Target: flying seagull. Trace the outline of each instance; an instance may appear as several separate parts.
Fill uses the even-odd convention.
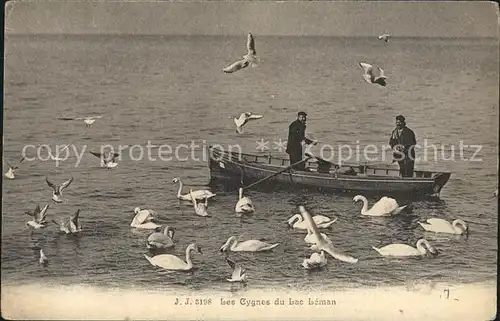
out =
[[[5,173],[5,177],[9,178],[10,179],[14,179],[15,177],[14,173],[18,171],[19,170],[19,166],[18,166],[25,158],[26,157],[22,157],[18,162],[18,164],[14,166],[10,164],[10,163],[6,161],[6,163],[9,168],[7,172]]]
[[[251,63],[252,67],[253,67],[257,66],[257,62],[259,58],[260,57],[256,56],[255,43],[254,39],[251,33],[248,33],[247,40],[247,54],[243,56],[243,59],[238,61],[223,69],[224,73],[232,73],[244,68],[248,67]]]
[[[61,199],[63,189],[64,189],[70,185],[73,180],[73,177],[62,183],[61,185],[57,186],[48,180],[47,176],[46,179],[46,181],[49,187],[51,187],[53,190],[53,194],[52,198],[54,202],[59,203],[63,202],[62,201],[62,197]]]
[[[60,222],[55,222],[57,221],[52,220],[52,222],[59,226],[61,232],[63,232],[66,234],[74,234],[82,231],[82,227],[80,223],[79,222],[79,216],[80,210],[78,209],[69,219],[68,221],[60,220]]]
[[[78,117],[60,117],[57,119],[62,120],[83,120],[86,125],[86,127],[90,127],[96,120],[102,118],[102,115],[97,115],[99,116]]]
[[[232,117],[236,126],[236,132],[240,134],[244,133],[243,132],[243,126],[249,122],[251,120],[255,120],[260,119],[264,116],[262,115],[257,115],[250,112],[243,112],[237,119],[236,117]]]
[[[232,282],[246,282],[247,280],[246,272],[240,265],[235,263],[235,262],[228,258],[226,258],[226,260],[229,265],[233,270],[231,277],[231,279],[227,279],[227,281]]]
[[[101,165],[102,167],[113,168],[119,165],[118,164],[115,160],[117,160],[115,159],[121,155],[117,153],[112,153],[108,151],[106,151],[102,153],[100,153],[89,151],[89,153],[101,159]]]
[[[48,204],[42,209],[41,210],[38,204],[33,212],[29,212],[27,211],[24,213],[33,217],[33,220],[27,222],[26,225],[35,228],[35,229],[44,228],[47,222],[46,220],[47,210],[49,206]]]
[[[388,43],[390,35],[386,33],[383,34],[379,36],[378,35],[378,39],[383,40],[386,42],[384,43]]]
[[[371,64],[360,62],[359,64],[363,69],[363,77],[367,83],[376,84],[378,84],[382,86],[386,86],[386,78],[384,74],[384,71],[380,68],[377,69],[380,71],[380,75],[377,77],[374,76],[373,71],[373,67]]]

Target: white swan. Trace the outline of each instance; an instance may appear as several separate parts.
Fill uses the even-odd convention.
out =
[[[363,69],[363,77],[366,82],[372,84],[378,84],[382,86],[386,86],[386,77],[383,70],[379,67],[378,69],[380,73],[378,77],[375,77],[373,73],[373,67],[371,64],[360,62],[359,64]]]
[[[335,248],[330,240],[323,238],[309,212],[306,211],[304,206],[299,206],[299,209],[305,220],[309,225],[309,226],[316,237],[316,243],[312,246],[316,248],[320,251],[322,250],[326,252],[336,259],[349,263],[357,263],[358,259],[355,258],[340,251]]]
[[[228,258],[226,258],[226,261],[233,270],[232,274],[230,279],[226,279],[227,281],[232,282],[246,282],[247,280],[246,271],[240,265],[235,263],[235,262]]]
[[[16,173],[19,169],[19,166],[18,166],[25,158],[26,157],[22,157],[18,162],[18,164],[13,166],[8,162],[6,160],[6,163],[9,168],[7,172],[5,173],[5,177],[9,178],[10,179],[14,179],[15,177],[15,171]]]
[[[156,214],[154,211],[148,210],[142,210],[138,207],[137,206],[134,210],[135,215],[130,225],[132,227],[142,229],[156,229],[162,226],[157,224],[153,222],[151,221],[156,218]]]
[[[25,212],[25,214],[32,216],[33,216],[33,220],[26,222],[26,225],[35,228],[35,229],[44,228],[47,223],[46,219],[47,211],[47,210],[49,206],[48,204],[42,209],[41,210],[38,204],[33,212]]]
[[[193,196],[192,191],[190,188],[190,192],[189,194],[192,200],[192,202],[195,212],[195,214],[201,216],[206,217],[210,215],[207,212],[208,202],[208,200],[209,199],[205,198],[205,203],[197,203],[196,198]]]
[[[257,240],[249,240],[241,242],[238,242],[235,236],[231,236],[226,242],[225,244],[221,246],[220,251],[223,252],[230,250],[236,252],[251,252],[268,251],[273,249],[279,245],[280,243],[271,244]]]
[[[316,244],[317,240],[311,228],[308,227],[307,229],[308,233],[305,237],[304,240],[307,244]],[[320,234],[327,242],[331,242],[331,241],[325,234],[321,233]]]
[[[119,164],[115,160],[120,157],[120,154],[116,153],[112,153],[108,151],[104,151],[103,153],[100,153],[89,151],[89,153],[101,159],[101,167],[111,168],[115,168]]]
[[[197,200],[202,200],[207,198],[211,198],[217,195],[208,190],[197,190],[192,192],[192,193]],[[172,181],[174,182],[172,183],[179,183],[179,188],[177,194],[177,198],[181,200],[184,200],[191,201],[191,196],[188,194],[190,193],[182,195],[183,183],[179,177],[175,177]]]
[[[443,219],[437,218],[432,218],[425,221],[429,224],[418,222],[425,230],[438,233],[442,233],[459,234],[459,235],[468,233],[468,226],[463,220],[459,219],[455,220],[451,223]]]
[[[381,255],[384,256],[408,257],[415,256],[422,256],[429,252],[429,253],[434,254],[438,253],[436,249],[425,239],[419,239],[416,244],[416,248],[405,244],[401,244],[397,243],[388,245],[381,248],[371,247]]]
[[[249,197],[243,197],[243,188],[239,187],[239,199],[237,203],[236,202],[235,211],[237,213],[251,213],[255,212],[255,209],[251,200]]]
[[[62,193],[63,189],[64,189],[70,185],[73,180],[73,177],[62,183],[61,185],[57,186],[50,182],[46,176],[46,182],[50,188],[51,187],[53,190],[53,194],[52,198],[54,202],[59,203],[60,203],[63,201],[61,197],[62,197]]]
[[[243,59],[238,61],[223,69],[223,72],[228,73],[232,73],[244,68],[248,67],[251,63],[252,67],[258,66],[256,62],[260,59],[257,55],[256,57],[255,42],[252,33],[248,33],[247,38],[247,54],[243,56]]]
[[[406,205],[400,207],[395,199],[387,197],[383,197],[368,210],[368,201],[365,196],[360,195],[356,195],[353,199],[354,202],[363,201],[363,206],[361,210],[361,215],[374,216],[388,216],[395,215],[401,212],[401,211],[408,206]]]
[[[499,189],[495,190],[493,194],[495,195],[493,196],[498,196],[498,190]]]
[[[262,115],[257,115],[250,112],[243,112],[239,117],[239,118],[234,117],[233,119],[236,126],[236,132],[240,134],[244,133],[243,132],[243,126],[249,122],[251,120],[255,120],[260,119],[264,116]]]
[[[307,258],[303,260],[302,265],[305,269],[311,269],[320,268],[326,265],[327,263],[327,259],[324,251],[322,250],[321,249],[320,253],[312,253],[309,259],[307,259]]]
[[[296,229],[308,229],[309,224],[308,224],[300,214],[296,214],[293,216],[287,221],[289,225],[290,226]],[[311,219],[313,219],[315,223],[318,228],[327,228],[331,226],[332,224],[336,222],[337,218],[333,220],[321,215],[316,215]],[[326,218],[327,220],[324,219]]]
[[[191,251],[196,250],[201,254],[203,254],[200,247],[195,243],[191,243],[186,249],[186,261],[184,261],[178,257],[173,255],[167,254],[163,254],[151,257],[144,255],[146,259],[150,262],[151,265],[160,267],[164,269],[171,270],[179,270],[188,271],[193,268],[193,264],[191,258]]]
[[[172,227],[168,226],[166,226],[163,232],[155,232],[149,235],[147,241],[147,247],[148,249],[152,249],[169,248],[174,246],[174,242],[173,240],[175,232],[175,231]]]
[[[60,117],[57,119],[62,120],[83,120],[87,127],[91,126],[96,120],[102,118],[101,114],[97,116],[79,117]]]
[[[44,253],[43,249],[40,249],[39,255],[40,253],[39,263],[40,265],[45,266],[48,264],[48,259]]]

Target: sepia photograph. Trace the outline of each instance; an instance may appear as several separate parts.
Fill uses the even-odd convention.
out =
[[[494,320],[497,315],[500,26],[498,3],[482,1],[240,1],[64,1],[21,0],[5,2],[3,17],[3,96],[1,282],[1,315],[6,320]]]

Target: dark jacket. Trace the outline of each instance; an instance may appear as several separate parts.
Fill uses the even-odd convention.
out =
[[[301,142],[304,141],[308,144],[310,144],[313,142],[305,137],[305,133],[306,125],[302,123],[298,120],[296,120],[290,124],[289,128],[289,132],[288,136],[286,153],[291,154],[298,153],[302,153],[302,147]]]
[[[416,139],[415,135],[413,131],[407,127],[404,127],[400,135],[398,135],[398,129],[394,129],[389,140],[389,144],[392,148],[396,145],[400,145],[404,146],[404,153],[406,157],[410,156],[415,161],[415,151]],[[397,156],[397,153],[393,154]]]

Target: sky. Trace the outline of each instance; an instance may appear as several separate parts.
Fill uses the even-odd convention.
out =
[[[261,35],[345,36],[374,36],[386,32],[396,37],[498,37],[499,31],[498,7],[494,2],[478,1],[461,2],[457,1],[323,1],[201,1],[197,2],[143,1],[69,1],[24,0],[9,2],[5,9],[5,25],[7,32],[26,34],[36,33],[51,34],[142,34],[169,35],[173,34],[196,35],[240,35],[249,32]]]

